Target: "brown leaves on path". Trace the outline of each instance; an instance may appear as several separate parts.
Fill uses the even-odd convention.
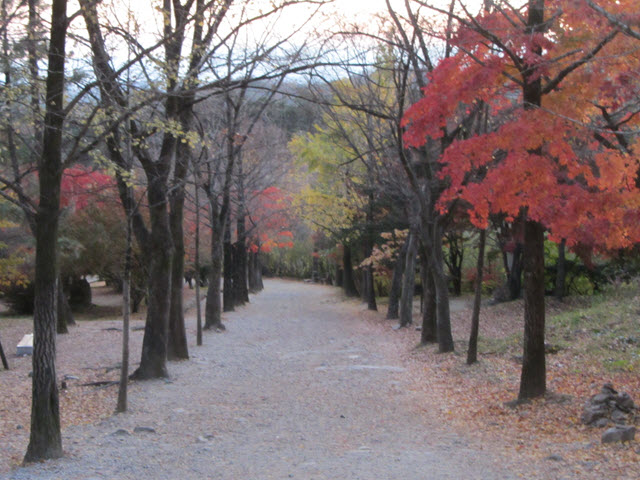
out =
[[[363,312],[363,317],[372,328],[384,330],[396,339],[393,354],[399,356],[407,367],[420,401],[416,408],[468,438],[475,439],[479,445],[505,457],[510,468],[525,478],[556,479],[640,479],[640,447],[637,442],[602,445],[600,439],[603,429],[581,425],[580,418],[585,402],[608,381],[618,390],[628,393],[640,405],[640,378],[637,373],[606,369],[600,356],[601,351],[590,348],[588,338],[573,340],[556,353],[547,355],[547,380],[548,394],[543,398],[515,406],[508,406],[517,398],[521,368],[522,302],[517,301],[483,308],[480,325],[481,334],[479,363],[469,366],[465,364],[466,345],[471,315],[470,308],[455,309],[451,319],[457,352],[445,355],[437,353],[437,345],[419,346],[420,335],[413,328],[391,331],[392,322],[384,320],[383,314]],[[552,301],[548,307],[548,317],[565,310],[579,307],[585,300],[563,304]],[[420,318],[417,314],[413,319],[419,326]]]

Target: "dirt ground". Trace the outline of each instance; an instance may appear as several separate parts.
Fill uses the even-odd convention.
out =
[[[107,478],[262,479],[274,478],[333,479],[411,478],[416,479],[503,479],[519,478],[562,479],[639,478],[636,444],[601,447],[597,430],[580,427],[577,420],[584,398],[558,395],[512,410],[503,404],[516,396],[519,366],[512,359],[490,354],[477,366],[465,367],[463,354],[437,355],[435,347],[417,348],[419,333],[413,328],[394,331],[382,313],[368,312],[360,302],[344,299],[336,288],[271,279],[262,293],[251,297],[251,303],[225,315],[226,333],[205,332],[204,347],[195,347],[194,308],[187,315],[191,360],[169,364],[170,379],[130,384],[130,412],[113,416],[117,386],[91,387],[80,384],[117,378],[121,336],[119,320],[83,320],[66,335],[58,336],[57,377],[68,386],[60,392],[65,458],[27,467],[18,467],[28,442],[30,394],[30,357],[16,357],[13,349],[21,335],[30,331],[30,320],[0,317],[0,335],[12,369],[0,372],[0,478],[18,479]],[[488,308],[483,316],[483,336],[500,335],[521,330],[517,304]],[[467,335],[468,309],[464,300],[452,307],[456,347],[460,351]],[[140,355],[143,320],[139,317],[133,323],[131,345],[134,362]],[[114,296],[100,289],[93,298],[95,303],[118,307]],[[553,358],[548,369],[551,387],[562,368],[563,359]],[[187,305],[193,305],[192,292],[187,290]]]

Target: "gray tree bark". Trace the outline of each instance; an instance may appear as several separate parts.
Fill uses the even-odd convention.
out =
[[[39,164],[39,177],[40,196],[36,218],[35,296],[34,305],[34,336],[31,420],[30,437],[24,461],[29,462],[61,457],[63,453],[60,426],[59,395],[56,379],[56,336],[58,291],[57,244],[62,168],[62,135],[65,116],[64,107],[64,84],[66,33],[68,25],[66,0],[52,0],[51,21],[46,88],[46,108],[42,152]]]

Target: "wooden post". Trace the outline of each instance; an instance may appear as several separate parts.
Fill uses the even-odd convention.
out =
[[[0,357],[5,370],[9,370],[9,366],[3,349],[2,344],[0,339]]]

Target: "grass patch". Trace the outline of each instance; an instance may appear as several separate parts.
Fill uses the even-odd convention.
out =
[[[548,342],[559,344],[578,355],[587,355],[594,361],[599,361],[606,371],[621,372],[637,371],[640,367],[640,299],[637,283],[612,285],[602,294],[589,297],[587,303],[583,306],[551,316],[548,321]]]

